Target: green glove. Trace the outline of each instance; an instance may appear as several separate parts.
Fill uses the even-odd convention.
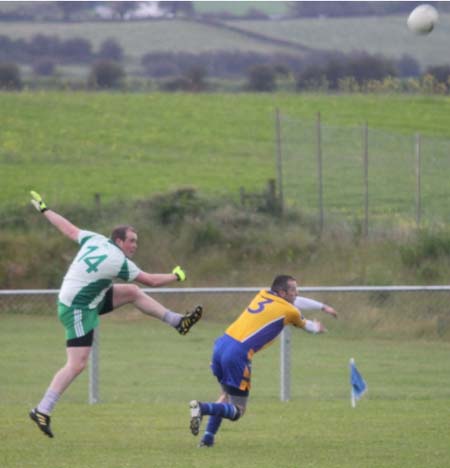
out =
[[[176,275],[178,281],[185,281],[186,279],[186,274],[180,266],[176,266],[172,271],[173,274]]]
[[[34,191],[30,191],[32,198],[31,202],[38,211],[42,213],[49,209],[48,208],[42,198],[38,193]]]

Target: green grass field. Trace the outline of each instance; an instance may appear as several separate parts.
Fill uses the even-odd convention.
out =
[[[344,96],[291,94],[149,94],[25,92],[18,94],[0,94],[0,114],[3,124],[0,134],[0,161],[2,165],[0,206],[24,206],[27,202],[27,191],[33,187],[42,191],[53,203],[91,202],[95,192],[101,193],[104,201],[145,197],[186,186],[194,187],[204,193],[237,197],[241,186],[251,191],[261,191],[269,178],[275,177],[275,108],[294,121],[284,131],[283,147],[291,152],[297,146],[308,150],[296,170],[300,170],[307,159],[314,165],[315,151],[306,141],[314,141],[316,113],[321,111],[323,126],[343,126],[342,133],[367,121],[370,127],[412,141],[408,146],[413,151],[412,137],[417,131],[428,138],[450,138],[450,101],[448,97],[357,95]],[[362,173],[359,149],[354,159],[345,158],[347,138],[334,138],[330,143],[333,152],[325,151],[328,199],[345,204],[349,210],[361,209],[360,197],[340,197],[343,177],[352,170],[359,192],[362,186]],[[404,152],[404,143],[395,143],[381,161],[385,161],[377,170],[400,180],[405,166],[394,164],[398,153]],[[446,187],[446,158],[423,159],[424,168],[429,164],[435,169],[434,189],[439,191]],[[377,208],[389,212],[392,201],[398,198],[398,186],[386,179],[383,195],[377,203]],[[408,167],[412,178],[410,197],[413,204],[414,175],[412,160]],[[298,142],[298,138],[307,129],[312,129],[308,137]],[[301,175],[315,174],[315,169],[308,170]],[[360,147],[360,132],[356,131],[358,139],[355,144]],[[311,189],[308,196],[315,197],[315,190]]]
[[[277,343],[255,357],[253,371],[253,391],[246,416],[236,424],[224,422],[214,450],[196,449],[197,440],[189,433],[187,403],[193,398],[208,400],[216,397],[218,389],[208,367],[213,338],[223,332],[224,324],[206,320],[184,338],[158,322],[132,315],[122,318],[118,312],[102,320],[100,340],[100,405],[87,405],[87,373],[83,374],[66,393],[53,415],[54,440],[46,439],[28,419],[27,412],[40,398],[54,372],[64,361],[63,332],[55,317],[2,314],[0,318],[0,337],[2,345],[0,392],[0,437],[2,441],[0,464],[3,468],[24,467],[72,468],[216,467],[240,466],[257,467],[377,467],[446,468],[450,462],[450,449],[448,443],[448,389],[450,385],[449,343],[440,341],[362,338],[357,339],[334,332],[330,321],[328,335],[314,337],[293,329],[292,350],[292,401],[279,402],[279,348]],[[354,410],[350,407],[347,363],[350,357],[354,358],[369,387],[369,392]],[[341,317],[345,324],[348,319],[344,313]]]

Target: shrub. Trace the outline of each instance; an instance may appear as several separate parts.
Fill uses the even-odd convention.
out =
[[[63,60],[67,62],[76,63],[81,63],[89,61],[92,59],[92,47],[91,43],[87,40],[82,38],[72,38],[74,39],[69,39],[63,42],[60,47],[60,55]]]
[[[100,61],[94,64],[91,70],[88,80],[88,85],[93,88],[110,89],[120,87],[125,76],[125,72],[122,66],[112,61],[108,61]]]
[[[22,84],[20,70],[17,64],[13,63],[0,63],[0,89],[7,90],[18,90],[22,88]]]
[[[161,90],[170,92],[183,91],[188,91],[190,86],[190,82],[188,78],[184,77],[178,77],[176,78],[167,80],[163,82],[160,86]]]
[[[400,253],[403,264],[408,267],[412,267],[416,268],[421,266],[428,261],[446,258],[450,258],[450,234],[446,232],[432,233],[424,232],[419,235],[417,240],[413,243],[401,246]]]
[[[100,59],[109,60],[117,62],[122,62],[124,54],[123,50],[119,43],[113,38],[108,38],[100,44],[100,49],[98,55]]]
[[[192,91],[196,92],[204,90],[206,88],[206,84],[205,79],[207,75],[206,68],[200,65],[194,65],[185,71],[184,75],[189,82],[189,91]]]
[[[204,203],[198,196],[195,190],[191,188],[183,188],[171,193],[154,197],[149,206],[150,210],[156,218],[157,222],[163,225],[177,224],[183,221],[188,216],[197,216],[205,208]]]
[[[316,63],[308,66],[303,69],[298,76],[297,81],[297,90],[310,89],[325,89],[351,91],[359,90],[364,84],[370,81],[381,81],[388,77],[395,77],[398,72],[394,62],[380,55],[372,55],[362,52],[357,52],[347,55],[337,53],[329,56],[320,63]]]
[[[50,76],[54,74],[55,68],[55,63],[53,59],[49,58],[43,58],[41,59],[36,61],[33,65],[33,70],[36,75],[46,76]]]
[[[270,92],[276,90],[276,72],[272,66],[264,65],[256,65],[251,67],[248,71],[248,89],[253,91],[264,92]]]

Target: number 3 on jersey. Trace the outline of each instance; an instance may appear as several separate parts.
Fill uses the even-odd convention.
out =
[[[78,259],[78,261],[79,261],[83,260],[88,266],[87,273],[96,272],[98,271],[98,267],[107,257],[107,255],[102,255],[94,256],[96,255],[91,255],[94,251],[98,249],[98,247],[94,246],[88,246],[87,248],[87,252]]]
[[[256,314],[261,312],[265,310],[264,309],[266,305],[271,303],[274,301],[271,299],[266,299],[257,303],[258,305],[259,306],[255,309],[248,307],[247,310],[249,313]]]

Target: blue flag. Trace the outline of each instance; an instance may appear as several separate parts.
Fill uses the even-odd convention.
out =
[[[351,358],[349,366],[350,368],[350,373],[351,395],[351,401],[352,407],[356,407],[356,402],[362,397],[367,390],[367,385],[363,378],[357,369],[353,358]]]

